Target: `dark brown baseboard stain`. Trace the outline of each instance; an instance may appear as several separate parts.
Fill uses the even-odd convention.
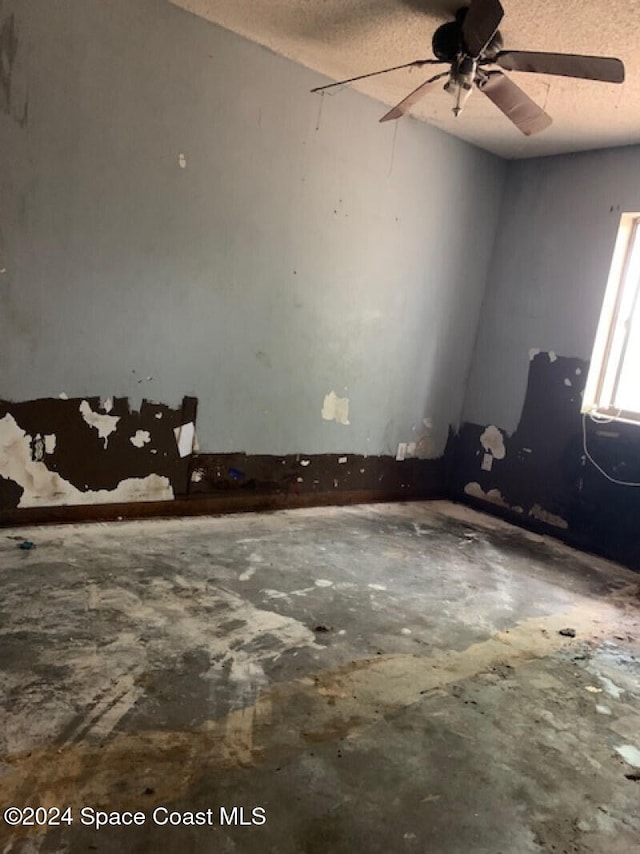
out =
[[[63,524],[87,522],[110,522],[126,520],[258,512],[326,506],[342,506],[358,504],[433,499],[441,496],[415,492],[401,494],[380,490],[360,490],[300,495],[243,493],[221,496],[201,496],[158,502],[130,502],[125,504],[71,505],[42,508],[23,508],[0,512],[0,527],[48,524]]]
[[[228,495],[248,493],[300,496],[317,494],[336,495],[343,491],[381,493],[397,495],[420,495],[443,490],[445,477],[444,458],[432,459],[411,458],[400,461],[389,455],[367,456],[356,454],[326,454],[255,455],[245,454],[193,454],[189,495]]]
[[[148,501],[21,508],[0,508],[0,526],[71,523],[88,521],[101,522],[134,519],[255,512],[322,506],[440,498],[444,495],[444,458],[433,460],[410,459],[400,462],[389,456],[373,457],[346,454],[298,455],[279,456],[235,454],[197,454],[192,458],[191,494],[178,496],[173,501]]]

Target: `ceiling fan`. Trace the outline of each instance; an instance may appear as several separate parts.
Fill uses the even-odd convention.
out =
[[[503,50],[503,40],[498,28],[505,13],[500,0],[471,0],[470,6],[457,10],[454,20],[441,25],[433,34],[432,47],[435,59],[422,59],[315,88],[311,92],[321,92],[331,88],[404,68],[447,64],[450,68],[426,80],[379,120],[383,122],[400,118],[443,77],[448,77],[443,89],[454,97],[453,114],[458,117],[474,85],[495,104],[520,131],[527,136],[540,132],[551,124],[552,118],[509,78],[499,70],[487,68],[493,64],[509,71],[541,73],[615,83],[624,82],[624,65],[620,59],[608,57],[538,52]]]

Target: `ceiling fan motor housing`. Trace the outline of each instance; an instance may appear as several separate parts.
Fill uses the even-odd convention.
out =
[[[440,26],[435,32],[432,39],[432,48],[434,56],[441,61],[452,62],[461,54],[471,55],[464,42],[462,27],[467,11],[467,7],[457,10],[455,21],[448,22]],[[503,40],[500,32],[496,31],[489,43],[485,47],[480,58],[485,59],[493,59],[503,47]]]

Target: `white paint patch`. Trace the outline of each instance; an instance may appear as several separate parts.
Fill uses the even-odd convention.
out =
[[[239,580],[244,582],[250,580],[256,572],[257,568],[254,566],[249,568],[239,575]]]
[[[324,588],[333,586],[333,581],[325,579],[316,579],[314,582],[315,586],[318,587]]]
[[[572,383],[570,379],[569,378],[565,378],[564,381],[564,385],[568,387],[572,387]]]
[[[202,481],[205,472],[201,469],[194,469],[191,475],[191,481],[196,483]]]
[[[56,446],[56,434],[45,434],[44,439],[44,448],[46,454],[53,454],[55,450]]]
[[[465,485],[464,490],[465,493],[473,497],[504,507],[509,507],[498,489],[491,489],[485,492],[478,482],[470,482]]]
[[[193,422],[189,422],[173,429],[179,454],[181,458],[188,456],[192,453],[195,439],[195,426]]]
[[[385,591],[388,589],[385,585],[373,583],[371,583],[367,586],[371,589],[378,591]]]
[[[338,458],[338,462],[339,464],[343,464],[347,463],[347,458],[346,456],[342,456]]]
[[[549,351],[548,353],[549,361],[552,363],[556,361],[558,357],[554,351]]]
[[[66,400],[68,400],[69,399],[67,394],[64,392],[63,392],[58,395],[59,399]]]
[[[109,414],[113,408],[113,397],[108,397],[103,401],[101,401],[101,407],[105,413]]]
[[[144,447],[144,445],[150,443],[151,437],[149,431],[141,430],[137,430],[134,436],[130,437],[130,441],[135,447],[140,448]]]
[[[406,455],[407,443],[400,442],[398,445],[396,456],[396,461],[405,461]]]
[[[92,411],[88,402],[84,399],[79,406],[79,410],[87,424],[97,430],[98,436],[104,440],[105,449],[107,446],[109,435],[115,431],[120,418],[119,416],[113,416],[106,414],[103,415]]]
[[[330,421],[334,420],[338,423],[345,425],[349,425],[349,399],[338,397],[333,389],[329,394],[325,395],[321,414],[323,419]]]
[[[491,471],[492,467],[493,460],[494,458],[492,454],[484,453],[481,465],[481,469],[487,471]]]
[[[480,438],[481,445],[487,453],[491,453],[497,459],[504,459],[506,455],[503,436],[500,430],[495,425],[490,425],[485,429]]]
[[[610,716],[612,713],[611,709],[607,706],[600,704],[596,704],[595,708],[597,713]]]
[[[529,515],[552,526],[563,529],[568,529],[568,523],[561,517],[546,510],[536,503],[529,512]]]
[[[540,348],[531,348],[529,351],[529,359],[530,361],[534,359],[541,351]]]
[[[411,630],[408,628],[402,628],[400,633],[406,636],[407,636],[412,634]]]
[[[634,746],[628,744],[615,747],[615,751],[630,765],[637,768],[640,768],[640,750]]]
[[[164,414],[160,411],[155,413],[155,418],[158,419],[162,419],[163,415]]]
[[[311,461],[307,459],[305,459],[300,461],[300,465],[303,467],[305,467],[309,466]]]
[[[594,694],[603,692],[603,689],[599,688],[595,686],[590,685],[585,687],[585,690],[590,693],[594,693]]]
[[[186,156],[182,153],[180,153],[178,157],[178,161],[180,168],[185,169],[187,165],[187,163]]]
[[[32,507],[89,504],[102,504],[118,502],[161,500],[173,500],[174,495],[169,479],[152,473],[144,478],[131,478],[123,480],[112,490],[93,490],[81,491],[54,472],[50,471],[44,463],[31,458],[31,439],[9,413],[0,420],[0,476],[13,481],[24,489],[18,507]]]
[[[297,480],[298,483],[300,483],[304,482],[304,479],[302,477],[298,476],[296,480]]]

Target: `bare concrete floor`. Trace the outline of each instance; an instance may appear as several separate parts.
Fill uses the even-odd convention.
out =
[[[0,851],[189,852],[303,854],[396,854],[526,854],[530,852],[629,854],[640,850],[640,579],[631,572],[451,504],[432,502],[291,511],[273,514],[0,531],[1,805],[47,809],[21,818],[50,826],[7,826],[21,816],[10,812],[0,824]],[[113,822],[140,821],[140,825],[93,827],[99,809]],[[16,547],[23,538],[37,543],[31,552]]]

